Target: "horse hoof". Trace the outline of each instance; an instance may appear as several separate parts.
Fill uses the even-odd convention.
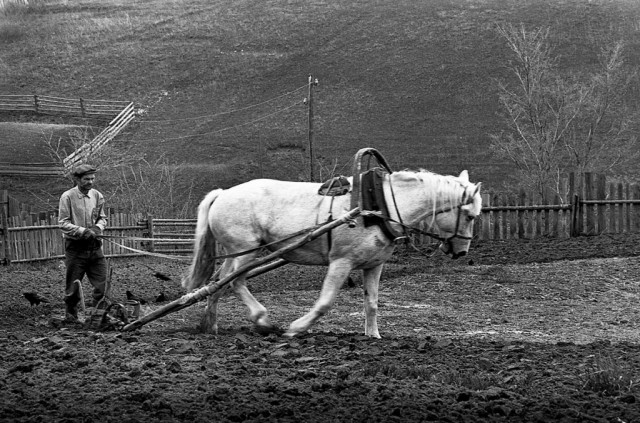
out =
[[[210,334],[217,335],[218,333],[218,329],[217,325],[213,326],[204,324],[200,324],[196,326],[196,331],[199,333],[206,334]]]
[[[254,328],[255,332],[259,334],[264,336],[269,335],[274,333],[278,334],[282,333],[282,330],[276,326],[270,325],[255,325]]]
[[[292,338],[296,336],[296,333],[293,333],[288,331],[284,333],[283,334],[282,336],[286,338]]]

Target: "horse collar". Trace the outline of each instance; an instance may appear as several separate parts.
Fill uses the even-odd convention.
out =
[[[380,212],[375,215],[374,214],[362,216],[365,227],[376,225],[380,227],[384,234],[391,240],[396,240],[399,238],[406,238],[406,233],[397,231],[391,226],[389,213],[383,187],[384,177],[389,173],[378,167],[363,173],[361,179],[362,210]]]

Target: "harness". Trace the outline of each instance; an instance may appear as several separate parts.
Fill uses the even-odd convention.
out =
[[[353,186],[351,192],[351,208],[360,207],[362,221],[365,227],[376,225],[380,227],[385,236],[393,242],[398,243],[402,242],[411,244],[410,234],[415,233],[428,236],[448,245],[455,239],[471,240],[473,238],[459,233],[461,216],[460,209],[464,206],[473,202],[473,196],[468,196],[464,188],[461,199],[457,205],[449,205],[428,214],[424,217],[434,216],[457,209],[456,225],[452,236],[444,237],[432,231],[427,231],[404,223],[395,199],[395,195],[391,178],[389,178],[389,188],[392,200],[398,220],[391,218],[386,198],[384,192],[384,180],[386,175],[391,175],[393,172],[383,156],[376,150],[372,148],[366,148],[358,151],[354,159],[353,174]],[[334,196],[343,195],[349,191],[348,182],[345,177],[339,176],[325,182],[319,190],[318,194],[332,196],[329,211],[328,223],[333,220],[332,209]],[[379,166],[371,168],[371,159],[376,159]],[[331,246],[331,230],[327,235],[330,250]],[[400,226],[401,230],[394,228],[391,223]]]
[[[449,237],[443,237],[437,233],[425,230],[405,224],[397,207],[392,183],[389,178],[390,189],[398,220],[391,218],[387,206],[383,188],[384,177],[386,173],[382,168],[374,168],[363,174],[361,179],[362,187],[362,200],[363,210],[362,214],[365,227],[374,225],[378,225],[388,238],[395,242],[401,242],[410,243],[409,233],[419,233],[449,244],[456,238],[469,240],[473,237],[461,235],[459,231],[461,215],[460,209],[464,206],[473,202],[473,197],[467,197],[467,191],[463,190],[461,201],[456,205],[446,206],[428,214],[424,217],[434,216],[457,209],[456,223],[453,235]],[[395,230],[390,223],[394,223],[402,227],[402,231]]]

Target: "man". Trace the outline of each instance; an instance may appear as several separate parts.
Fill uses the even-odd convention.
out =
[[[95,180],[97,169],[91,165],[83,164],[74,169],[72,173],[75,184],[74,188],[68,190],[62,194],[59,204],[59,226],[62,231],[65,243],[66,286],[65,291],[66,320],[73,322],[78,322],[78,304],[80,300],[78,289],[74,285],[76,280],[82,280],[85,273],[93,287],[93,306],[95,307],[105,294],[105,287],[107,276],[107,265],[102,248],[102,241],[98,238],[106,226],[106,215],[104,211],[104,197],[100,192],[93,188]]]

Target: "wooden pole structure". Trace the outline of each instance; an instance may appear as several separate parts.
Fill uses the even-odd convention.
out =
[[[314,137],[314,128],[313,121],[314,117],[313,102],[313,87],[318,85],[318,79],[313,79],[312,75],[309,75],[308,80],[308,95],[307,99],[308,111],[308,138],[309,160],[309,164],[310,172],[309,181],[313,183],[315,179],[314,172],[314,155],[313,151]]]
[[[9,245],[8,220],[8,212],[9,204],[8,191],[3,189],[0,193],[0,229],[2,232],[2,238],[4,250],[4,259],[3,261],[5,265],[9,265],[11,261],[11,257]]]
[[[207,285],[183,296],[176,300],[123,327],[122,331],[129,331],[137,329],[150,322],[171,313],[181,310],[190,306],[219,290],[243,274],[266,264],[265,268],[270,267],[269,262],[278,259],[283,255],[300,247],[339,226],[351,221],[355,218],[360,215],[361,211],[358,206],[342,216],[338,219],[324,225],[312,231],[306,236],[291,244],[265,256],[254,260],[242,266],[218,281]],[[279,265],[285,264],[278,260],[275,262]]]
[[[153,215],[148,213],[147,218],[147,224],[148,238],[152,240],[148,243],[148,251],[153,253],[155,251],[155,247],[153,239],[154,237],[154,230]]]

